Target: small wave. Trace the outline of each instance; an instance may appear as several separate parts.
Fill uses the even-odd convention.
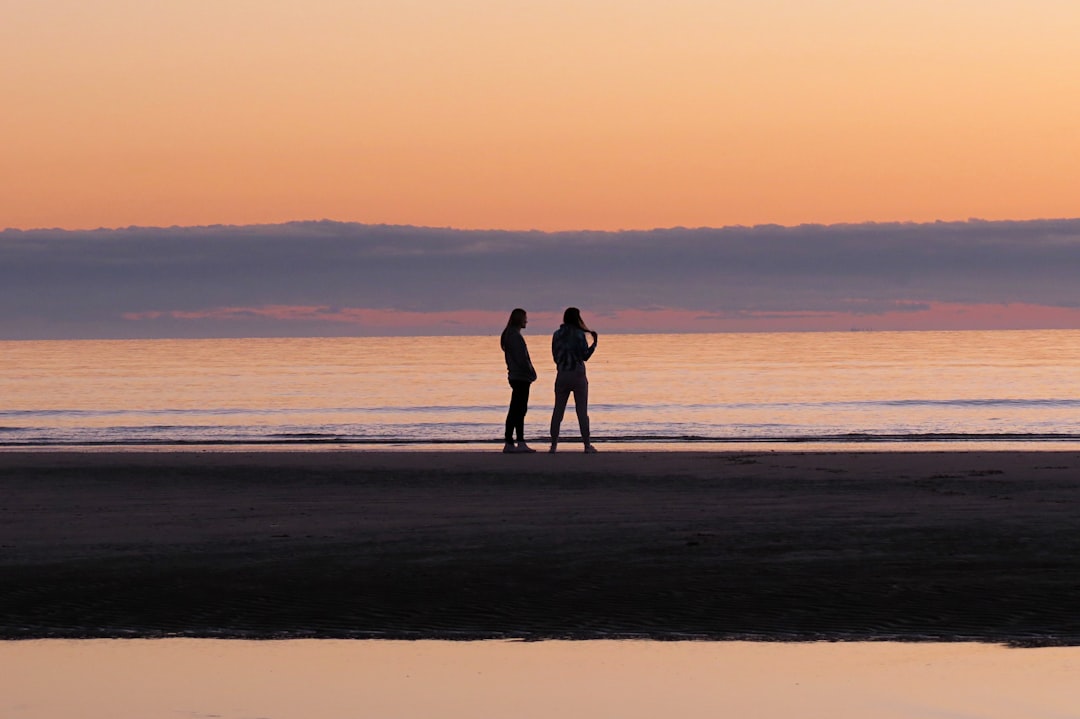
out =
[[[51,447],[196,446],[273,446],[330,444],[350,446],[475,446],[500,444],[503,439],[496,437],[461,437],[401,435],[357,436],[310,432],[299,432],[230,437],[192,436],[32,437],[0,441],[0,447]],[[839,434],[734,436],[730,435],[640,434],[593,435],[594,442],[630,445],[683,445],[824,444],[880,445],[957,444],[979,443],[994,444],[1014,443],[1036,445],[1046,443],[1080,443],[1080,433],[937,433],[889,434],[845,433]],[[564,443],[580,442],[580,437],[564,436]],[[546,442],[548,438],[537,436],[534,442]]]
[[[914,433],[892,434],[854,433],[833,434],[757,435],[619,435],[594,438],[598,440],[620,442],[644,442],[731,443],[772,443],[783,442],[806,443],[895,443],[952,442],[1059,442],[1080,441],[1080,434],[1072,433]]]
[[[813,402],[676,403],[633,404],[629,403],[591,403],[591,407],[598,411],[646,411],[650,412],[671,411],[686,412],[712,410],[758,410],[827,409],[906,408],[928,407],[935,408],[960,408],[967,407],[990,408],[994,407],[1013,408],[1080,408],[1080,399],[1030,398],[964,398],[960,399],[890,399],[844,400]]]

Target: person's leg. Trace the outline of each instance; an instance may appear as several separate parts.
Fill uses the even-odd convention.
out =
[[[527,414],[531,383],[527,382],[523,382],[521,389],[520,409],[519,420],[516,430],[519,441],[524,442],[524,422]]]
[[[519,398],[519,393],[514,381],[509,381],[512,393],[506,417],[505,424],[504,439],[506,447],[504,449],[510,448],[513,444],[513,433],[517,423],[517,418]]]
[[[512,404],[514,411],[513,430],[516,431],[518,442],[517,450],[521,451],[531,451],[528,447],[524,440],[524,421],[527,413],[530,390],[530,383],[526,381],[517,381],[510,383],[514,389],[512,399]]]
[[[513,432],[515,424],[515,408],[514,393],[512,392],[510,404],[507,413],[505,421],[504,440],[505,444],[510,445],[513,441]]]
[[[557,376],[555,384],[555,402],[550,426],[551,444],[551,452],[555,452],[558,442],[561,424],[564,416],[565,410],[572,388],[572,384],[564,374],[560,372]]]
[[[584,446],[586,452],[595,451],[590,442],[590,422],[588,414],[588,394],[589,384],[586,374],[580,374],[575,380],[573,392],[575,405],[575,409]]]

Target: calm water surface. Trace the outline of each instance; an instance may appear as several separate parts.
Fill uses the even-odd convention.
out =
[[[611,717],[625,719],[745,717],[749,719],[1064,719],[1078,717],[1075,677],[1080,648],[1024,650],[973,644],[646,642],[355,642],[324,640],[273,642],[202,640],[47,640],[0,643],[0,715],[10,719],[171,719],[193,717],[288,719],[489,719],[593,719]]]
[[[699,447],[709,443],[806,442],[855,442],[868,445],[972,442],[1041,444],[1080,442],[1080,330],[1003,332],[886,332],[658,335],[604,335],[589,366],[593,436],[610,447],[652,445]],[[0,342],[0,445],[130,444],[471,445],[499,442],[509,392],[497,337],[465,337]],[[548,331],[537,328],[525,334],[540,378],[533,388],[526,433],[539,440],[546,439],[554,375]],[[577,424],[568,412],[563,434],[574,435]]]

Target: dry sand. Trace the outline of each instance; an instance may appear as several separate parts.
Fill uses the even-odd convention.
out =
[[[507,455],[491,450],[471,452],[0,452],[0,638],[201,636],[210,637],[551,638],[969,640],[1018,644],[1080,644],[1080,452],[762,452],[758,453],[632,452]]]

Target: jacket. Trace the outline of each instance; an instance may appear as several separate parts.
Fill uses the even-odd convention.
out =
[[[584,368],[584,363],[592,356],[598,343],[594,340],[591,346],[587,342],[585,330],[564,324],[552,335],[552,353],[553,359],[559,371],[573,371],[579,368]]]
[[[538,378],[531,361],[525,340],[518,327],[507,327],[502,334],[500,342],[503,350],[507,368],[508,380],[513,381],[520,381],[533,382]]]

